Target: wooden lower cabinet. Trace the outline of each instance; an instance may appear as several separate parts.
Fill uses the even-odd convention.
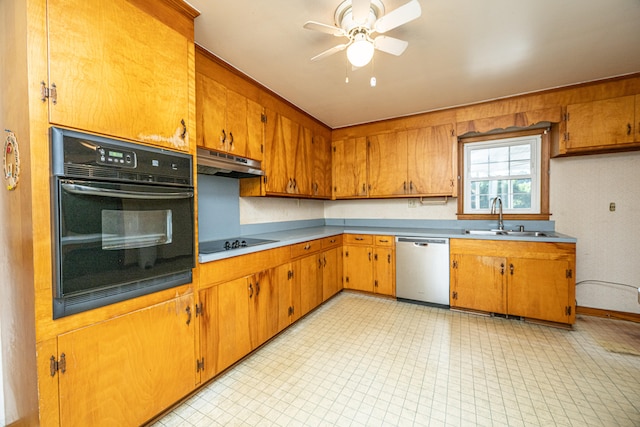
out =
[[[67,426],[110,425],[139,425],[153,417],[192,391],[195,385],[193,295],[186,295],[175,299],[58,336],[58,362],[64,354],[66,369],[58,371],[60,412],[60,425]]]
[[[575,320],[575,244],[570,243],[524,242],[461,239],[450,239],[451,260],[450,305],[454,308],[462,308],[566,324],[573,324]]]
[[[274,280],[278,287],[278,332],[283,330],[301,317],[300,312],[301,296],[300,281],[296,279],[295,273],[299,268],[299,261],[287,263],[274,268]]]
[[[322,299],[324,302],[342,290],[342,273],[343,269],[342,248],[341,246],[323,252],[320,257],[322,264]]]
[[[320,254],[315,254],[303,258],[299,260],[299,266],[298,270],[294,272],[296,280],[299,280],[300,292],[300,311],[299,315],[304,316],[323,301],[322,274],[322,260]]]
[[[279,294],[276,280],[276,269],[270,269],[255,274],[218,285],[200,291],[200,347],[201,355],[200,359],[201,381],[206,381],[226,369],[279,332],[278,323],[278,312]]]
[[[380,236],[348,234],[344,236],[345,245],[344,250],[344,288],[386,295],[395,296],[395,259],[394,236]]]

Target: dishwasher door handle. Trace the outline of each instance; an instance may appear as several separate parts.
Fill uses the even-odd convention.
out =
[[[415,242],[414,241],[414,246],[422,247],[426,247],[429,246],[429,243]]]

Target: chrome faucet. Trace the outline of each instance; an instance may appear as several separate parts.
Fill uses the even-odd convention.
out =
[[[498,222],[498,230],[502,231],[504,230],[503,215],[503,204],[502,200],[500,196],[497,196],[491,200],[491,213],[492,215],[496,214],[496,205],[499,201],[499,209],[498,213],[499,217]]]

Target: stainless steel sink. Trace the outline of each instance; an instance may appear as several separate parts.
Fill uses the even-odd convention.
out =
[[[499,230],[466,230],[465,233],[475,235],[497,235],[510,236],[533,237],[546,237],[550,236],[547,233],[538,231],[521,231]]]

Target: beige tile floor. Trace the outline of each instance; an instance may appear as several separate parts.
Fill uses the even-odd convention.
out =
[[[640,426],[640,324],[592,317],[579,317],[573,331],[569,331],[507,319],[480,316],[345,292],[331,300],[203,388],[196,394],[154,423],[154,427],[173,426],[477,426]]]

